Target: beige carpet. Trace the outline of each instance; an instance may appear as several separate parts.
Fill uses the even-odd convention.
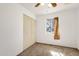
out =
[[[25,50],[20,54],[18,55],[21,56],[79,56],[79,50],[72,48],[59,46],[53,45],[43,44],[39,43],[35,43],[34,45]]]

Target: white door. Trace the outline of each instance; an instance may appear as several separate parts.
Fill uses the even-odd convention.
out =
[[[25,49],[29,47],[33,44],[34,44],[36,40],[36,36],[35,29],[36,28],[35,23],[36,23],[35,20],[28,16],[24,15],[23,20],[24,18],[23,23],[23,49]]]

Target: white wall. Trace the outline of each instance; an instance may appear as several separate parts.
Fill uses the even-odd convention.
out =
[[[10,55],[8,56],[12,55],[16,55],[23,51],[23,13],[27,15],[33,17],[31,18],[35,19],[35,16],[30,12],[18,4],[0,4],[0,56],[3,55]]]
[[[71,47],[76,48],[77,46],[77,45],[76,42],[77,44],[76,38],[77,40],[76,36],[77,38],[76,33],[77,33],[76,30],[76,24],[77,20],[76,22],[77,18],[77,14],[76,9],[69,9],[71,10],[66,10],[54,13],[45,15],[41,15],[37,16],[37,42],[49,44],[57,45]],[[56,16],[60,17],[59,18],[59,23],[60,37],[62,39],[58,40],[54,40],[53,37],[52,33],[47,33],[45,30],[45,25],[46,27],[45,23],[47,18],[52,18]]]
[[[79,9],[78,7],[77,14],[77,26],[76,24],[77,28],[77,34],[76,32],[77,36],[77,47],[79,50]]]

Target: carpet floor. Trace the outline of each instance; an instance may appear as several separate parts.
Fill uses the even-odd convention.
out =
[[[47,44],[35,43],[35,44],[28,48],[18,55],[19,56],[79,56],[79,50],[78,50],[74,48],[65,47],[61,46],[51,45]]]

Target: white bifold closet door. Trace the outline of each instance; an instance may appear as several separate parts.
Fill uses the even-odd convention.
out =
[[[35,33],[36,29],[35,31],[36,27],[36,24],[35,26],[36,22],[36,21],[30,17],[25,15],[23,17],[23,49],[25,49],[29,47],[35,43],[36,41],[36,31]]]

